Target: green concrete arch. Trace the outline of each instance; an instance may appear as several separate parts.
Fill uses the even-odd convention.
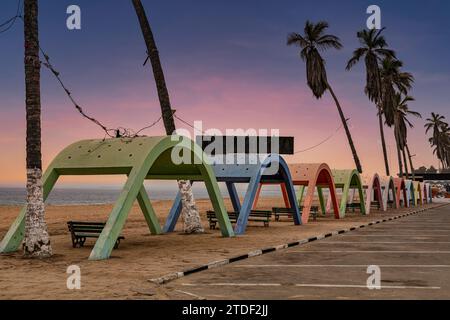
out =
[[[346,213],[348,203],[351,189],[355,189],[358,191],[360,202],[360,208],[361,214],[366,215],[365,199],[364,194],[363,187],[360,175],[358,171],[349,169],[347,170],[332,170],[333,177],[336,189],[342,189],[342,193],[340,201],[339,214],[340,218],[344,218]],[[330,197],[329,200],[330,203]]]
[[[115,243],[121,232],[133,203],[137,199],[152,234],[161,234],[161,228],[143,184],[144,180],[196,180],[204,181],[215,211],[217,215],[223,236],[229,237],[234,235],[216,179],[211,167],[205,161],[206,157],[200,147],[188,138],[177,136],[165,136],[163,137],[139,137],[131,139],[85,140],[74,143],[65,149],[55,158],[46,171],[43,178],[44,200],[47,198],[60,176],[69,175],[127,175],[128,178],[115,204],[104,229],[91,252],[90,259],[95,260],[106,259],[110,256]],[[0,244],[0,253],[12,252],[18,249],[24,237],[26,207],[23,209]],[[173,161],[173,153],[184,157],[184,162]]]

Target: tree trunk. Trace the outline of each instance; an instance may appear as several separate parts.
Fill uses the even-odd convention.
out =
[[[402,152],[404,162],[405,170],[406,178],[409,179],[409,173],[408,168],[406,155],[405,151],[405,147],[404,149],[403,147]]]
[[[390,176],[390,171],[388,157],[386,145],[384,132],[384,128],[381,109],[379,106],[378,108],[379,126],[381,139],[383,152],[385,165],[386,175],[386,176]]]
[[[401,153],[398,140],[398,135],[396,130],[394,130],[395,139],[396,143],[397,154],[398,160],[399,172],[400,178],[403,178],[403,168],[402,164]]]
[[[409,147],[406,143],[406,150],[408,155],[410,166],[412,176],[412,180],[415,180],[415,170],[413,165],[412,158],[409,148]]]
[[[356,151],[350,131],[348,127],[347,121],[345,117],[339,102],[330,85],[328,83],[328,89],[330,92],[335,102],[342,122],[346,133],[347,137],[352,153],[356,167],[360,174],[361,172],[362,174],[362,169],[360,161]]]
[[[166,84],[165,78],[155,40],[144,8],[140,0],[132,0],[140,25],[147,48],[148,55],[152,66],[162,113],[162,116],[167,136],[174,133],[176,129],[171,106],[169,94]],[[201,222],[199,213],[195,203],[191,183],[188,181],[178,181],[178,186],[182,196],[182,216],[184,223],[184,233],[200,233],[204,232]]]
[[[42,172],[41,149],[41,112],[40,89],[40,70],[39,47],[38,16],[38,5],[37,0],[25,0],[24,5],[24,9],[25,67],[26,105],[26,119],[27,123],[26,140],[27,187],[27,208],[25,220],[25,234],[23,246],[25,256],[32,258],[45,258],[52,256],[52,250],[45,220],[45,209],[43,197]]]

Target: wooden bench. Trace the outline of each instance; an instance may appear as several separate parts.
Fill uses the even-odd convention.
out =
[[[272,215],[272,212],[267,210],[252,210],[249,216],[248,221],[258,222],[262,222],[264,223],[264,227],[269,227],[270,220]],[[211,231],[215,229],[218,222],[218,220],[216,216],[214,211],[207,211],[207,218],[209,222]],[[238,219],[239,215],[238,213],[234,212],[228,212],[228,215],[231,223],[236,223]]]
[[[346,207],[348,209],[346,210],[351,209],[354,214],[355,210],[361,210],[361,204],[359,203],[348,203]]]
[[[71,221],[67,223],[67,225],[72,237],[73,248],[79,247],[83,247],[85,242],[87,238],[98,238],[105,227],[105,223],[93,222],[81,222]],[[117,240],[115,244],[114,248],[117,249],[120,243],[120,241],[126,239],[121,235]]]
[[[280,221],[280,216],[285,216],[290,219],[293,217],[294,210],[291,208],[277,208],[275,207],[271,209],[273,213],[276,221]],[[317,206],[311,206],[311,212],[314,222],[317,218],[317,216],[319,211],[319,207]],[[300,211],[300,215],[301,214],[304,208],[304,206],[299,206]]]
[[[380,202],[378,201],[372,201],[371,204],[371,208],[375,208],[374,209],[380,210],[381,206]]]

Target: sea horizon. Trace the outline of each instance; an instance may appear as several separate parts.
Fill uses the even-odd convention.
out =
[[[115,203],[122,189],[120,186],[113,185],[109,186],[90,186],[86,187],[80,186],[59,186],[54,188],[46,202],[47,205],[102,205]],[[19,206],[26,204],[26,188],[10,186],[12,187],[0,186],[0,206]],[[168,186],[164,185],[157,188],[153,187],[146,187],[147,192],[151,200],[172,200],[176,197],[177,191],[176,186]],[[199,184],[194,184],[193,189],[194,195],[196,199],[209,199],[206,187]],[[262,195],[267,197],[282,196],[278,186],[265,186],[262,191]],[[246,184],[237,185],[238,194],[243,197],[245,194]],[[220,185],[219,187],[224,198],[229,198],[225,185]]]

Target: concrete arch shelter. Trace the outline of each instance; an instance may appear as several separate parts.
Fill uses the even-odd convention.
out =
[[[422,183],[418,181],[413,181],[414,188],[415,192],[415,206],[424,204],[424,199]]]
[[[409,207],[409,203],[408,190],[407,191],[405,180],[402,178],[394,178],[395,187],[396,191],[396,196],[398,204],[398,208],[402,207],[401,206],[405,207]]]
[[[347,204],[349,203],[350,190],[356,190],[358,193],[360,201],[360,210],[362,215],[366,214],[366,208],[364,198],[364,193],[361,179],[359,174],[357,170],[347,169],[349,170],[332,170],[333,176],[334,181],[336,189],[342,189],[342,194],[340,200],[340,205],[339,214],[340,218],[344,218],[346,213],[347,208]],[[331,197],[329,197],[328,200],[327,208],[330,208]]]
[[[427,203],[432,203],[432,194],[431,185],[430,183],[424,182],[423,184],[424,194],[424,198]]]
[[[85,140],[73,144],[66,148],[55,158],[43,176],[44,200],[47,198],[60,176],[69,175],[127,175],[128,178],[117,200],[106,224],[90,255],[90,260],[108,259],[124,225],[134,201],[137,200],[147,221],[151,233],[160,235],[161,231],[156,215],[143,185],[144,180],[200,180],[205,182],[208,193],[217,215],[223,236],[230,237],[234,235],[216,179],[210,166],[204,162],[204,154],[200,147],[190,140],[177,136],[167,137],[142,137],[130,139]],[[19,248],[24,236],[26,207],[24,208],[13,224],[0,245],[0,252],[10,252],[15,251]],[[172,152],[190,156],[193,164],[177,164],[173,161]]]
[[[417,206],[417,200],[414,183],[412,180],[405,180],[405,184],[407,199],[407,207],[413,206]]]
[[[314,198],[315,190],[317,189],[320,204],[323,215],[326,213],[326,208],[323,193],[323,189],[328,188],[334,210],[335,218],[339,220],[339,210],[333,178],[331,170],[327,164],[321,163],[315,164],[289,164],[289,168],[294,186],[301,186],[297,193],[297,199],[300,206],[303,202],[302,221],[303,224],[308,223],[310,213]],[[282,185],[283,196],[285,200],[286,208],[289,204],[286,200],[288,196],[285,188]],[[256,199],[258,199],[261,189],[262,183],[258,189],[258,193]],[[306,196],[305,195],[305,190],[307,187]]]
[[[397,198],[397,195],[394,178],[391,176],[383,176],[385,177],[381,177],[381,185],[383,196],[383,210],[386,211],[390,205],[391,207],[396,209],[400,208],[400,200],[398,196]]]
[[[260,183],[283,184],[287,192],[290,208],[293,208],[294,224],[301,225],[301,219],[298,206],[296,199],[291,177],[288,166],[284,159],[279,154],[273,154],[269,155],[252,155],[258,158],[254,165],[249,156],[245,156],[243,160],[236,160],[234,164],[220,164],[216,163],[212,164],[212,168],[216,177],[218,182],[225,182],[235,212],[240,213],[234,230],[235,234],[240,235],[245,233],[249,215],[252,209]],[[181,196],[178,194],[170,213],[164,228],[164,232],[172,232],[181,213]],[[241,205],[235,185],[237,183],[248,183],[248,185],[243,203]]]
[[[363,175],[362,178],[363,187],[365,195],[365,202],[366,214],[370,213],[372,205],[372,202],[376,202],[382,211],[385,211],[384,208],[385,205],[383,199],[383,195],[381,181],[379,175],[375,173],[374,175]]]

